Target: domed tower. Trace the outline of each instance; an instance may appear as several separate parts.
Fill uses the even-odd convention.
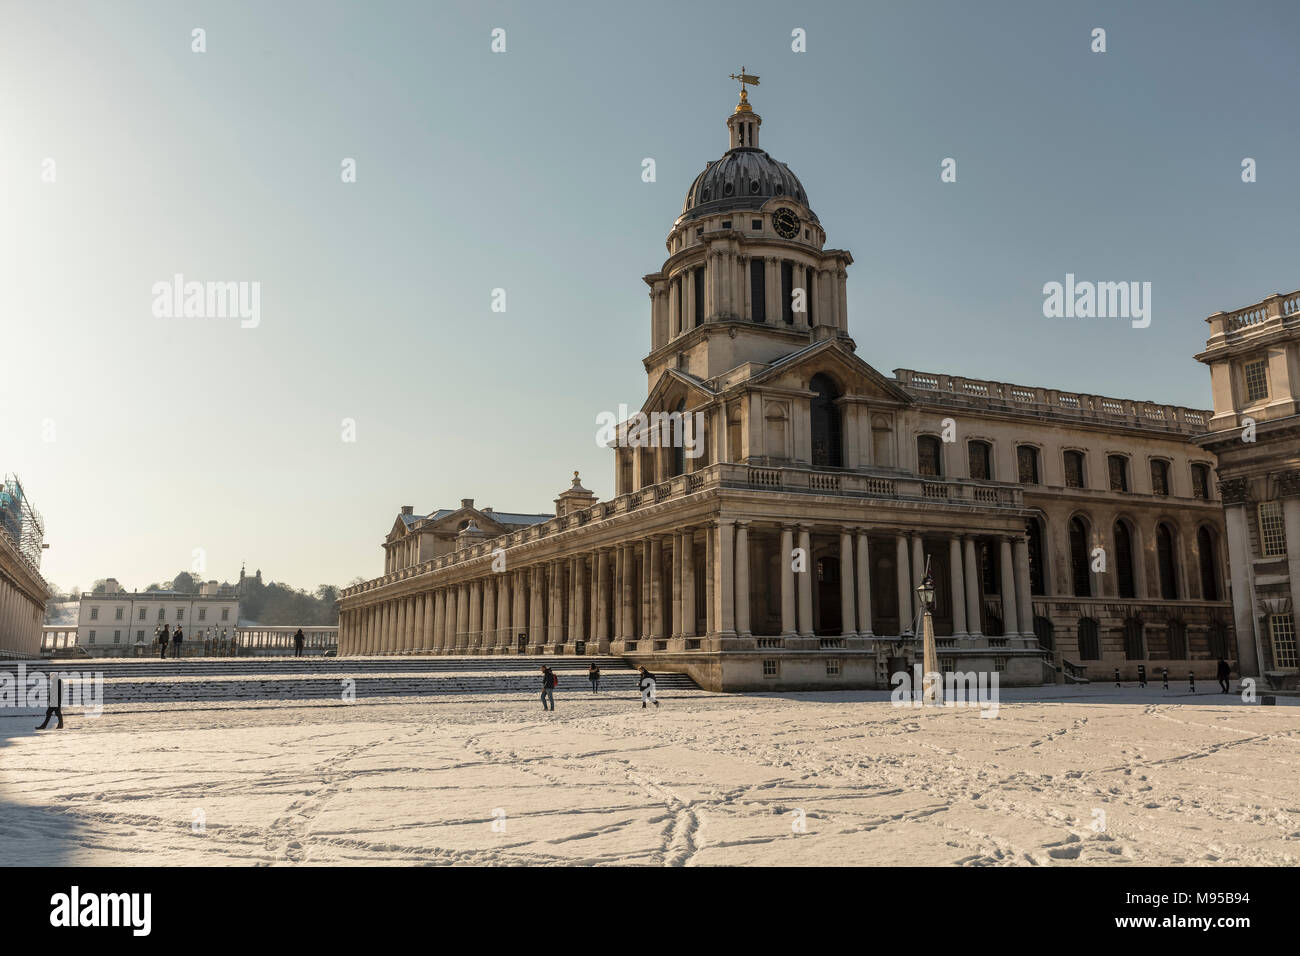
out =
[[[846,270],[853,257],[845,250],[825,249],[825,233],[798,176],[760,147],[761,116],[752,110],[743,83],[739,103],[726,121],[729,149],[718,159],[709,163],[690,185],[681,211],[666,239],[669,256],[659,272],[643,277],[651,289],[652,311],[651,351],[644,361],[651,389],[666,369],[678,369],[705,381],[748,362],[766,363],[816,341],[837,336],[851,349],[845,304]]]

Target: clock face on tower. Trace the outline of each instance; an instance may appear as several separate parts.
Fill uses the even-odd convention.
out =
[[[786,239],[792,239],[797,236],[800,228],[800,219],[790,208],[782,207],[774,211],[772,218],[773,226],[778,235]]]

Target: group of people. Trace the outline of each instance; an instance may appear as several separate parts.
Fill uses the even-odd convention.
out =
[[[184,638],[181,625],[177,624],[174,631],[170,633],[168,624],[163,624],[158,633],[157,641],[160,647],[160,657],[166,660],[169,641],[173,648],[173,657],[180,657]]]
[[[173,648],[173,657],[181,657],[183,638],[182,628],[180,624],[176,625],[174,631],[169,631],[168,624],[163,624],[159,630],[157,640],[160,647],[160,659],[166,659],[168,645],[171,644]],[[293,637],[294,650],[294,657],[302,657],[305,645],[305,634],[299,627]]]
[[[554,689],[558,686],[558,674],[547,665],[541,665],[542,684],[541,699],[544,710],[555,711]],[[660,706],[656,696],[656,678],[642,665],[638,670],[638,689],[640,690],[643,709],[647,708],[648,703],[653,703],[656,708]],[[589,666],[587,674],[593,695],[598,693],[601,673],[597,665],[593,661]]]

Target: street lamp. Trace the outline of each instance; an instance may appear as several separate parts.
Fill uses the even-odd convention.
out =
[[[922,701],[928,703],[941,703],[941,687],[942,675],[939,668],[932,616],[935,599],[935,587],[927,555],[925,575],[916,589],[923,614],[922,626],[923,638],[923,656]]]

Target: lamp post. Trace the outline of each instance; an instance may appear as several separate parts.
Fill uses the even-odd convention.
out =
[[[925,575],[917,590],[923,613],[922,627],[923,639],[923,658],[922,699],[923,703],[942,703],[941,685],[942,677],[939,667],[932,615],[935,598],[935,589],[927,555]]]

